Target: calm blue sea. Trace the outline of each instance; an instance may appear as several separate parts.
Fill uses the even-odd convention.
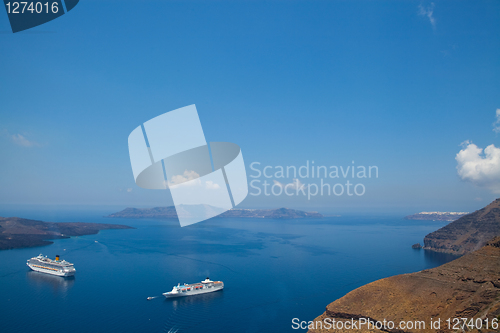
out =
[[[327,304],[362,285],[381,278],[437,266],[454,258],[412,249],[411,245],[422,240],[425,235],[443,226],[443,222],[423,221],[406,221],[394,216],[351,216],[301,220],[240,219],[214,219],[181,229],[176,221],[119,219],[101,217],[118,210],[109,208],[65,209],[0,207],[0,216],[17,216],[57,222],[75,221],[124,224],[138,228],[131,230],[105,230],[98,234],[57,240],[50,246],[0,251],[0,322],[2,332],[52,332],[56,331],[91,332],[292,332],[292,319],[311,320],[323,312]],[[57,254],[76,265],[77,273],[74,279],[61,278],[30,271],[25,264],[27,259],[40,253],[53,257]],[[200,281],[207,277],[225,282],[225,291],[177,300],[166,300],[160,295],[178,283],[191,283]],[[151,301],[145,300],[149,296],[159,296]]]

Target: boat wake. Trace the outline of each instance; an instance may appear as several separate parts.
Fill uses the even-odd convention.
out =
[[[147,299],[148,301],[161,297],[160,295],[158,296],[147,297]]]

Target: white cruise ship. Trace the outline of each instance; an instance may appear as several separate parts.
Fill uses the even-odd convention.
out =
[[[179,297],[197,295],[217,291],[224,289],[224,283],[221,281],[211,281],[208,277],[203,281],[199,283],[187,284],[174,286],[170,292],[162,293],[167,298]]]
[[[27,266],[31,268],[32,270],[49,274],[59,276],[73,276],[75,273],[75,269],[73,264],[68,262],[64,260],[60,260],[59,254],[58,256],[57,254],[55,260],[45,257],[41,254],[36,257],[31,258],[27,262]]]

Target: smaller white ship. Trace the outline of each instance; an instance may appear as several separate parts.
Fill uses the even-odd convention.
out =
[[[217,291],[224,289],[224,283],[221,281],[211,281],[208,277],[203,281],[199,283],[187,284],[174,286],[170,292],[162,293],[167,298],[179,297],[197,295]]]
[[[48,258],[41,254],[36,257],[31,258],[27,262],[27,266],[31,268],[32,270],[53,275],[60,276],[73,276],[76,271],[73,264],[68,262],[64,260],[60,260],[59,254],[58,256],[57,254],[55,260]]]

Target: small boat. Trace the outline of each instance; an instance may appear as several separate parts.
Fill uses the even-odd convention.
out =
[[[153,299],[155,297],[147,297],[147,299],[148,301]]]

